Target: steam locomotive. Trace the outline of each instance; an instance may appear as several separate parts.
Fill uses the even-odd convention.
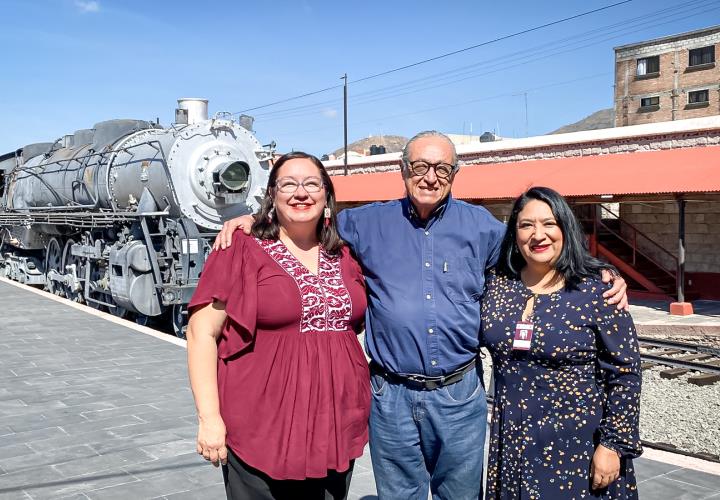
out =
[[[32,144],[0,156],[0,275],[26,284],[40,286],[53,293],[123,317],[133,317],[140,325],[168,315],[175,334],[184,338],[187,317],[186,306],[194,290],[212,242],[224,219],[256,212],[263,197],[275,144],[261,145],[252,132],[252,118],[242,115],[237,122],[229,113],[219,113],[208,120],[206,99],[179,99],[174,123],[165,129],[155,122],[139,120],[109,120],[49,143]]]

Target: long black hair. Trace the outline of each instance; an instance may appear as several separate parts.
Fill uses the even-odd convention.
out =
[[[335,256],[339,252],[344,244],[337,230],[337,221],[336,217],[337,207],[333,185],[330,177],[321,161],[315,156],[299,151],[295,151],[281,156],[275,163],[270,172],[265,196],[261,204],[260,210],[256,217],[251,229],[253,236],[262,239],[278,240],[279,236],[279,227],[277,216],[269,217],[274,208],[273,197],[279,170],[287,161],[298,159],[306,159],[310,161],[318,168],[326,193],[326,206],[331,210],[331,217],[329,225],[324,225],[324,216],[319,219],[316,230],[318,239],[325,252]]]
[[[612,272],[616,272],[615,268],[610,265],[591,256],[588,249],[586,239],[578,220],[565,200],[558,192],[546,187],[533,187],[521,195],[515,200],[507,225],[507,230],[501,245],[500,255],[497,267],[499,273],[512,278],[519,278],[521,269],[527,264],[520,252],[516,241],[518,216],[528,202],[535,200],[543,202],[549,206],[557,223],[563,235],[563,243],[561,253],[555,264],[555,269],[564,279],[566,288],[572,289],[577,288],[583,278],[598,278],[603,269],[607,269]]]

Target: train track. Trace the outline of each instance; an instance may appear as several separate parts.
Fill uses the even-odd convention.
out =
[[[697,385],[709,385],[720,381],[720,349],[718,348],[668,340],[643,337],[638,338],[641,351],[642,368],[646,369],[658,366],[671,367],[660,372],[660,378],[672,379],[690,373],[687,379],[688,382]]]

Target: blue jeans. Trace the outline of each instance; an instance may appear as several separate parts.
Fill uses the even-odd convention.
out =
[[[371,386],[373,394],[370,418],[370,449],[379,500],[427,500],[429,487],[433,500],[476,500],[482,497],[482,474],[486,429],[487,405],[480,364],[476,368],[468,372],[458,383],[432,390],[417,390],[385,379],[382,375],[372,374]]]

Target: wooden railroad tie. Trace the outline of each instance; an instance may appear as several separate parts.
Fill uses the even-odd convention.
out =
[[[661,378],[666,379],[674,379],[679,377],[689,372],[689,369],[679,368],[675,368],[673,369],[665,370],[659,373]]]
[[[720,374],[703,373],[703,374],[688,377],[687,381],[692,384],[699,386],[713,385],[716,382],[720,381]]]
[[[692,376],[687,379],[689,383],[700,386],[710,385],[716,382],[720,381],[720,374],[704,373]],[[714,360],[707,363],[708,365],[713,366],[720,366],[720,360]]]
[[[678,348],[641,345],[641,356],[648,356],[654,359],[641,362],[641,369],[644,370],[660,366],[672,367],[674,362],[692,362],[697,367],[677,367],[664,369],[659,374],[662,379],[675,379],[688,373],[687,382],[699,386],[710,385],[720,381],[720,374],[718,373],[704,371],[702,367],[696,365],[705,365],[709,367],[720,367],[720,359],[710,359],[718,357],[716,351],[698,348],[699,352],[693,352],[695,346],[690,346],[686,349]],[[660,358],[668,358],[665,364]]]

